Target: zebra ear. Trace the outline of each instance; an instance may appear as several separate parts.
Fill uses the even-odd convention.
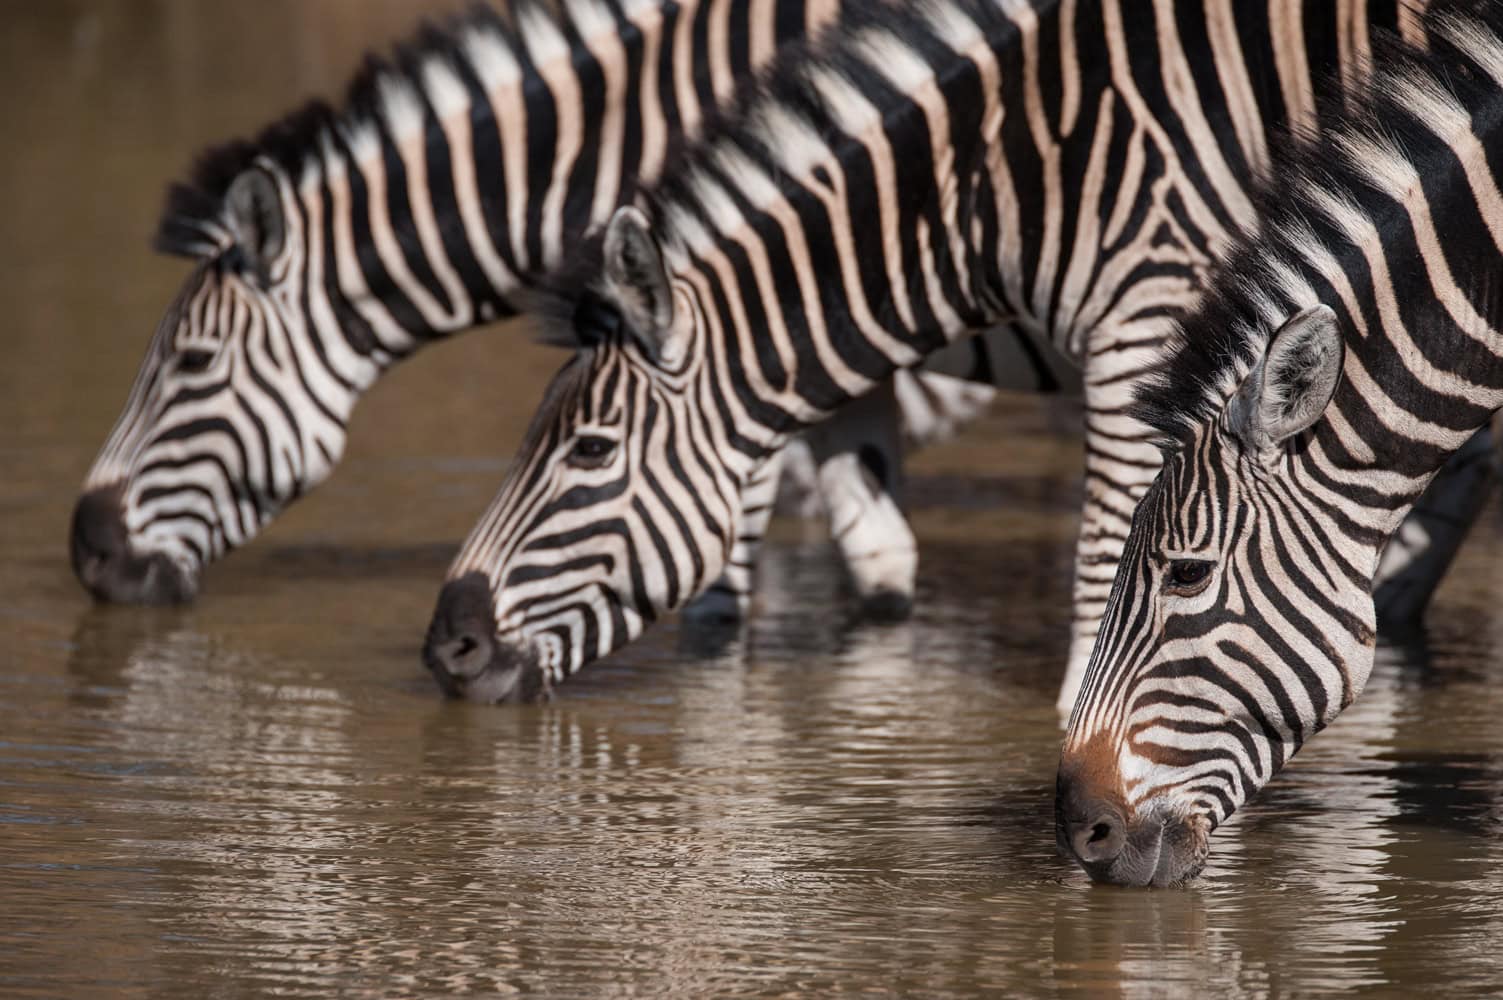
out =
[[[1327,408],[1339,381],[1344,359],[1344,348],[1338,319],[1331,307],[1319,305],[1305,309],[1290,318],[1271,337],[1263,358],[1246,377],[1228,406],[1228,426],[1250,453],[1265,456],[1315,424]]]
[[[243,172],[232,182],[226,195],[229,220],[238,246],[259,273],[263,275],[269,273],[271,263],[283,249],[286,227],[281,199],[275,181],[263,169],[253,168]]]
[[[646,216],[633,206],[623,206],[616,211],[607,226],[603,246],[605,274],[613,297],[636,337],[650,356],[659,361],[669,354],[673,320],[672,295],[660,247],[650,228]]]

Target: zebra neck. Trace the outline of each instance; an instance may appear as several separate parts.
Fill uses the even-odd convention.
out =
[[[1267,164],[1269,137],[1282,122],[1309,125],[1318,118],[1313,81],[1322,66],[1337,66],[1354,79],[1369,50],[1325,19],[1325,2],[1228,10],[1219,4],[1167,3],[1147,17],[1119,0],[1073,4],[1007,2],[876,10],[848,4],[839,37],[799,62],[779,63],[763,91],[729,127],[711,131],[683,166],[650,192],[670,255],[725,342],[718,355],[739,405],[735,427],[757,426],[773,437],[817,419],[948,340],[990,323],[1020,316],[1078,353],[1088,332],[1124,317],[1159,318],[1193,304],[1207,268],[1257,215],[1249,191]],[[1342,2],[1340,24],[1369,15]],[[1141,266],[1151,237],[1153,266]]]
[[[1503,402],[1503,390],[1488,387],[1502,384],[1503,328],[1491,331],[1491,358],[1475,357],[1474,364],[1460,368],[1467,376],[1438,373],[1440,382],[1468,382],[1467,386],[1452,385],[1441,393],[1426,388],[1423,407],[1399,406],[1389,394],[1396,386],[1385,375],[1403,363],[1395,356],[1348,363],[1346,380],[1331,403],[1331,418],[1321,422],[1309,452],[1303,456],[1302,481],[1337,512],[1348,533],[1370,545],[1374,573],[1380,552],[1441,468],[1477,431],[1487,427]],[[1376,360],[1379,378],[1360,384],[1351,376]],[[1461,388],[1467,396],[1446,398],[1445,392]]]
[[[704,353],[721,421],[738,451],[755,460],[800,428],[816,422],[941,345],[998,317],[976,236],[969,213],[989,200],[989,164],[999,153],[1003,123],[1000,60],[1016,56],[1021,28],[994,8],[950,9],[938,28],[908,11],[893,10],[887,23],[857,24],[814,58],[784,65],[741,118],[712,134],[647,194],[674,283],[694,300],[708,335]],[[926,45],[947,45],[958,57],[937,59]]]
[[[1255,250],[1254,270],[1285,295],[1286,312],[1320,299],[1342,317],[1345,348],[1341,380],[1303,460],[1306,481],[1339,515],[1338,524],[1369,527],[1374,557],[1445,462],[1503,406],[1503,202],[1495,154],[1503,141],[1503,13],[1490,7],[1481,26],[1440,32],[1433,57],[1406,54],[1377,86],[1374,108],[1294,166],[1272,205],[1266,241]],[[1278,300],[1278,293],[1265,290],[1264,302]]]
[[[613,2],[569,4],[557,11],[534,3],[518,3],[510,26],[478,13],[399,68],[379,67],[352,89],[365,96],[318,137],[318,148],[304,164],[300,186],[323,258],[328,297],[356,350],[397,360],[427,342],[524,310],[529,288],[565,262],[570,248],[633,193],[638,183],[656,177],[675,138],[696,133],[705,117],[730,98],[737,76],[766,62],[779,44],[833,18],[837,0],[684,0],[678,3]]]

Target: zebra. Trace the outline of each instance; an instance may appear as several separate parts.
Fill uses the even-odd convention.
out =
[[[257,140],[209,150],[187,182],[171,189],[155,244],[196,264],[156,331],[123,412],[88,474],[72,520],[70,549],[77,578],[99,599],[159,603],[194,598],[205,565],[249,541],[291,503],[318,486],[338,464],[353,407],[380,375],[430,342],[519,311],[540,274],[559,262],[573,238],[659,171],[669,146],[732,100],[735,80],[766,62],[779,46],[818,31],[839,10],[834,0],[684,0],[570,0],[559,9],[523,0],[501,11],[480,7],[399,52],[394,64],[372,61],[353,83],[344,114],[315,103],[272,125]],[[874,408],[870,424],[823,429],[816,487],[829,511],[861,597],[902,607],[912,594],[915,555],[912,535],[897,505],[897,414]],[[897,379],[910,439],[920,444],[979,410],[993,389],[937,375],[904,373]],[[771,514],[778,469],[775,459],[749,484],[742,542],[722,581],[698,608],[707,618],[737,617],[746,607],[760,526]],[[1010,365],[1000,388],[1048,387],[1058,373],[1046,364],[1032,374]],[[976,359],[1023,344],[1024,334],[1002,334],[966,349]]]
[[[1371,97],[1316,145],[1280,169],[1266,199],[1264,233],[1235,250],[1202,309],[1185,320],[1176,348],[1158,376],[1144,385],[1137,406],[1164,446],[1165,463],[1137,511],[1089,670],[1069,724],[1057,778],[1056,823],[1061,847],[1095,879],[1126,884],[1169,884],[1193,877],[1208,858],[1210,834],[1361,694],[1373,666],[1375,615],[1371,586],[1385,544],[1437,471],[1503,404],[1503,182],[1496,155],[1503,146],[1503,6],[1476,2],[1439,5],[1431,12],[1429,50],[1381,52]]]
[[[737,530],[734,497],[745,481],[744,464],[866,391],[870,383],[975,327],[1008,321],[1047,334],[1063,353],[1086,361],[1087,497],[1077,561],[1075,649],[1094,634],[1094,588],[1109,579],[1135,498],[1159,464],[1150,436],[1122,399],[1154,364],[1175,316],[1196,302],[1210,267],[1255,216],[1250,193],[1284,124],[1311,130],[1362,82],[1369,58],[1369,19],[1417,34],[1424,27],[1408,8],[1369,11],[1364,4],[1278,3],[1252,9],[1196,0],[1159,3],[1150,16],[1127,18],[1120,0],[1054,5],[960,0],[904,10],[850,4],[822,47],[777,60],[758,96],[685,155],[589,245],[565,281],[590,293],[562,296],[553,309],[580,350],[548,393],[505,484],[449,569],[426,639],[424,660],[445,691],[486,700],[537,695],[635,635],[714,577]],[[1311,67],[1334,66],[1345,86],[1317,100]],[[661,347],[649,341],[670,318],[675,339]],[[571,441],[594,454],[559,455]],[[642,438],[670,434],[644,454]]]
[[[339,461],[352,408],[376,378],[428,342],[520,308],[533,281],[561,255],[575,233],[660,170],[668,145],[726,103],[733,79],[837,16],[834,0],[759,0],[746,6],[713,0],[657,5],[649,0],[568,0],[559,12],[524,0],[500,13],[479,11],[403,50],[395,66],[375,64],[355,83],[345,114],[316,105],[273,126],[258,140],[207,153],[191,181],[172,192],[158,233],[158,247],[190,257],[197,265],[160,324],[121,417],[88,475],[73,518],[70,549],[76,575],[95,596],[105,600],[172,601],[194,597],[206,564],[254,538],[282,509],[319,485]],[[819,432],[825,473],[817,477],[862,599],[903,609],[913,586],[916,547],[896,502],[898,470],[891,413],[877,408],[870,426],[847,414]],[[711,618],[738,617],[746,605],[760,523],[768,517],[777,468],[771,464],[747,485],[748,511],[725,577],[694,609]],[[905,423],[947,426],[985,401],[987,386],[941,381],[933,372],[895,381]],[[1029,361],[975,354],[961,367],[993,387],[1048,388],[1074,380],[1015,328],[1003,354],[1027,353]],[[1086,510],[1081,577],[1087,583],[1104,573],[1099,538],[1113,535],[1100,503]],[[357,153],[375,158],[373,177],[396,203],[381,216]],[[452,155],[465,135],[487,139],[493,127],[500,137],[479,156]],[[430,155],[409,166],[419,116]],[[454,193],[479,191],[482,220]],[[435,247],[434,228],[472,245]],[[264,287],[257,272],[278,265],[277,288]],[[1075,632],[1089,634],[1092,611],[1085,605]],[[407,187],[385,181],[387,161]],[[295,240],[260,249],[253,239]],[[504,168],[487,173],[479,164],[500,159]],[[267,248],[282,249],[285,260],[265,260]],[[318,241],[318,260],[297,239]],[[1445,562],[1419,564],[1437,576]],[[1098,493],[1115,485],[1098,475]]]

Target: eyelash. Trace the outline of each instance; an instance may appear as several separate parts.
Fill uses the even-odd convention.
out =
[[[213,363],[215,356],[213,352],[203,350],[190,349],[179,352],[176,365],[179,371],[188,374],[196,374],[207,370]]]
[[[568,456],[568,463],[577,468],[593,469],[603,466],[613,455],[618,443],[613,440],[597,435],[582,435],[576,441]]]
[[[1170,562],[1165,589],[1186,596],[1198,593],[1208,584],[1211,577],[1212,563],[1206,560],[1190,559],[1177,559]]]

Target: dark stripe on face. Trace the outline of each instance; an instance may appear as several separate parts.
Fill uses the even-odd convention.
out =
[[[252,382],[271,403],[281,415],[285,431],[283,449],[289,445],[297,448],[298,459],[288,467],[293,470],[303,470],[307,464],[301,460],[302,441],[299,431],[301,424],[284,395],[261,375],[259,368],[248,358],[244,366]],[[272,492],[269,457],[274,453],[273,440],[266,422],[243,394],[236,391],[235,396],[239,408],[255,429],[261,454],[268,456],[267,482],[260,491],[269,497]]]
[[[1255,735],[1277,747],[1284,736],[1266,716],[1252,692],[1208,658],[1198,657],[1161,663],[1143,675],[1143,682],[1192,679],[1223,690],[1244,709],[1245,718],[1242,722],[1226,717],[1225,709],[1204,699],[1167,692],[1148,691],[1132,700],[1130,711],[1136,718],[1140,709],[1193,705],[1212,706],[1212,714],[1219,720],[1212,724],[1173,719],[1162,713],[1155,713],[1134,724],[1129,731],[1129,742],[1136,747],[1145,746],[1138,738],[1146,731],[1157,727],[1188,734],[1199,733],[1210,734],[1228,732],[1242,744],[1248,765],[1253,768],[1256,780],[1249,787],[1256,787],[1282,765],[1282,749],[1275,751],[1272,769],[1265,775],[1258,763],[1262,757],[1244,724],[1250,724]],[[1145,757],[1156,761],[1161,759],[1156,748],[1142,751]]]
[[[652,546],[653,554],[663,573],[667,606],[677,608],[684,593],[681,589],[676,560],[669,541],[658,528],[653,518],[639,497],[632,497],[632,511],[638,522],[645,531]],[[634,607],[641,611],[651,609],[654,603],[648,593],[640,559],[633,559],[633,595]]]

